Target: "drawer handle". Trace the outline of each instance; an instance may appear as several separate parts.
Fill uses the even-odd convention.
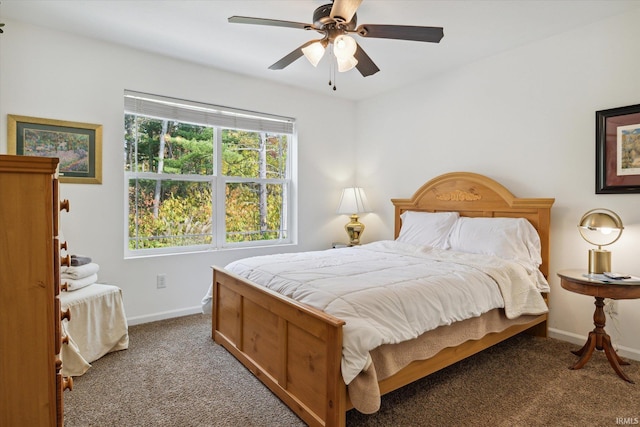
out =
[[[60,285],[60,289],[63,291],[68,291],[68,282],[64,282],[64,283]]]
[[[66,320],[70,321],[71,315],[70,310],[71,309],[67,308],[68,309],[63,312],[61,312],[61,321],[66,319]]]
[[[68,213],[70,207],[69,200],[65,199],[60,202],[60,211],[66,210]]]
[[[69,343],[69,338],[70,337],[66,336],[61,339],[61,343],[64,344],[68,345]]]
[[[73,378],[71,377],[63,377],[62,389],[63,391],[67,390],[72,391],[73,389]]]
[[[61,259],[61,265],[63,266],[70,267],[71,265],[71,257],[69,254]],[[66,242],[65,243],[66,245]]]

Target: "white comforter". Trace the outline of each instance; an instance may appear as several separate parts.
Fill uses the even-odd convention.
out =
[[[540,292],[539,274],[529,272],[519,264],[496,257],[461,253],[411,245],[393,241],[381,241],[357,247],[255,257],[235,261],[225,267],[229,271],[299,301],[320,309],[345,321],[343,345],[342,372],[345,383],[349,384],[370,361],[369,351],[383,344],[390,344],[412,339],[429,330],[480,315],[494,308],[504,307],[508,318],[513,318],[523,314],[540,314],[548,311]]]

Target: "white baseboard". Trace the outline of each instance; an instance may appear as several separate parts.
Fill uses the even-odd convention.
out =
[[[184,309],[174,310],[147,315],[141,316],[137,316],[126,318],[129,326],[152,322],[162,320],[179,317],[195,314],[202,313],[202,308],[199,304],[199,306],[186,308]]]
[[[586,341],[587,337],[580,335],[556,329],[552,328],[548,328],[548,337],[572,343],[582,347]],[[640,350],[618,345],[614,342],[612,343],[614,348],[620,356],[635,360],[640,361]]]

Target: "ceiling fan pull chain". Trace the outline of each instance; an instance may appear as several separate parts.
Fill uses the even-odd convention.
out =
[[[336,62],[335,57],[333,53],[333,46],[331,46],[330,57],[330,73],[329,86],[331,86],[333,80],[333,91],[337,91],[336,85],[336,81],[337,77],[336,72]]]
[[[329,67],[330,76],[328,84],[331,86],[333,85],[333,90],[336,91],[336,87],[335,82],[336,79],[335,66],[333,59],[333,55],[332,54],[330,59],[331,59]]]

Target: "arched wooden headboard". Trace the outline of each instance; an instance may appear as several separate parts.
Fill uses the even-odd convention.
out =
[[[461,216],[474,217],[504,217],[525,218],[531,222],[538,232],[541,242],[542,256],[541,272],[548,278],[549,269],[550,211],[555,198],[517,198],[502,185],[490,178],[479,174],[467,172],[454,172],[444,174],[430,180],[417,190],[410,199],[391,199],[395,207],[395,224],[394,237],[399,236],[401,221],[400,215],[405,211],[442,212],[448,212],[457,211]]]

